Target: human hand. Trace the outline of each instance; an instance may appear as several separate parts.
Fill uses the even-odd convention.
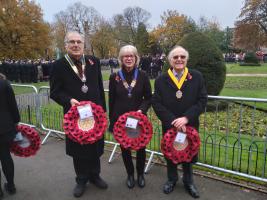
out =
[[[185,125],[181,127],[182,132],[184,132],[185,134],[186,130],[186,126]]]
[[[75,99],[73,97],[70,101],[71,106],[78,105],[79,103],[80,102]]]
[[[176,128],[177,128],[178,131],[182,131],[185,132],[186,130],[186,124],[188,123],[188,119],[185,117],[181,117],[179,118],[178,118],[174,120],[173,120],[171,124]]]

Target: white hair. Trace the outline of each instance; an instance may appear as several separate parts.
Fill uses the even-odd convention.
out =
[[[172,58],[174,53],[175,53],[175,51],[179,49],[180,50],[184,51],[186,58],[187,61],[189,58],[189,54],[187,50],[181,46],[177,45],[175,47],[174,46],[170,52],[169,51],[168,57],[167,57],[169,62],[170,62]]]
[[[139,58],[138,52],[136,47],[132,45],[128,45],[121,47],[121,48],[119,52],[118,61],[121,68],[122,66],[122,57],[128,53],[130,53],[134,54],[134,55],[136,59],[135,65],[138,66],[140,61],[140,56]]]
[[[69,35],[73,34],[76,35],[80,35],[81,37],[82,42],[84,42],[84,35],[76,31],[69,31],[68,33],[67,31],[65,38],[64,37],[64,42],[65,44],[69,42]]]

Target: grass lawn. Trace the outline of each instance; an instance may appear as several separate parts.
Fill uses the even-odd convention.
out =
[[[267,77],[226,77],[226,81],[225,82],[224,87],[220,94],[222,96],[237,96],[244,97],[263,98],[267,98],[267,92],[266,87],[267,89]]]
[[[267,77],[226,77],[226,81],[224,85],[224,87],[220,94],[220,96],[226,96],[241,97],[258,98],[262,98],[267,99],[267,89],[266,91],[267,85]],[[256,107],[261,108],[267,110],[267,103],[257,103]],[[254,105],[254,103],[247,103],[250,105]]]
[[[102,75],[103,81],[105,81],[109,80],[110,72],[110,70],[102,70]]]
[[[13,86],[14,91],[17,96],[19,94],[34,93],[34,89],[30,87],[23,87]],[[36,87],[37,89],[37,90],[42,86],[49,86],[49,82],[39,82],[37,83],[12,83],[14,84],[27,85],[31,85]]]
[[[232,63],[234,64],[226,64],[226,72],[229,74],[267,74],[267,63],[262,63],[261,66],[239,66],[239,64]]]
[[[229,96],[242,97],[259,98],[263,98],[267,99],[267,90],[265,89],[252,90],[250,89],[240,89],[240,90],[229,88],[225,88],[221,91],[220,96]]]

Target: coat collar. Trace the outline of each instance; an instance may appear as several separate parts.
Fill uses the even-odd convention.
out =
[[[87,56],[85,56],[85,64],[86,62],[85,70],[85,74],[87,74],[90,67],[92,67],[96,65],[96,62],[94,60]],[[66,59],[64,57],[63,60],[64,64],[66,67],[68,71],[69,69],[70,75],[71,73],[73,77],[74,75],[74,78],[80,81],[81,81],[79,77],[77,75],[73,70]]]

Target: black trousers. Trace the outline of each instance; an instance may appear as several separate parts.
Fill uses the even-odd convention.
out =
[[[177,164],[175,164],[170,160],[166,158],[165,158],[167,162],[167,172],[168,180],[173,182],[177,182],[178,181],[178,177]],[[184,163],[182,164],[183,174],[183,183],[186,184],[193,184],[193,174],[192,163]]]
[[[11,143],[9,142],[5,143],[1,143],[0,146],[0,159],[2,167],[2,170],[6,178],[8,185],[13,186],[14,184],[14,163],[10,153],[10,147]]]
[[[94,159],[83,158],[77,157],[73,157],[73,162],[76,175],[76,180],[77,184],[85,184],[89,181],[87,180],[94,180],[94,179],[99,177],[100,171],[100,158]]]
[[[124,148],[120,146],[121,148],[122,156],[125,167],[128,175],[134,175],[134,167],[131,152],[131,150],[127,149]],[[145,148],[141,149],[140,148],[137,152],[136,159],[136,166],[137,174],[142,175],[144,173],[144,169],[145,165],[146,155]]]

